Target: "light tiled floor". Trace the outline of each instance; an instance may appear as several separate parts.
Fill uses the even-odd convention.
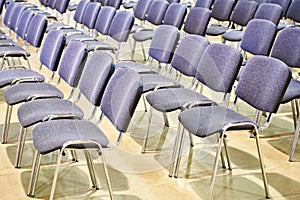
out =
[[[154,121],[151,126],[151,131],[146,154],[140,154],[141,146],[147,123],[147,115],[144,111],[142,102],[140,102],[134,115],[128,131],[117,149],[106,151],[105,153],[115,199],[138,200],[138,199],[149,200],[158,199],[162,200],[181,199],[207,199],[209,189],[211,173],[216,149],[216,138],[212,137],[205,139],[195,139],[196,144],[194,148],[190,148],[186,137],[185,145],[178,178],[168,178],[168,170],[176,131],[178,111],[168,114],[171,126],[163,129],[163,119],[160,113],[154,111]],[[271,126],[266,130],[261,132],[261,142],[272,199],[280,200],[285,199],[300,199],[300,145],[295,154],[295,162],[288,162],[288,156],[293,136],[293,124],[290,105],[282,105],[278,113],[274,116]],[[264,191],[255,143],[246,132],[234,132],[229,134],[228,141],[229,149],[233,170],[219,168],[217,176],[214,199],[237,199],[248,200],[264,199]],[[18,200],[23,199],[33,199],[26,196],[34,150],[32,144],[30,130],[27,139],[21,169],[14,169],[14,162],[19,130],[19,125],[17,121],[16,112],[13,112],[12,122],[9,134],[8,144],[0,144],[0,199]],[[109,199],[100,160],[94,154],[94,159],[97,172],[101,180],[101,189],[96,191],[92,188],[83,154],[79,153],[80,161],[76,163],[70,161],[69,153],[64,159],[60,172],[55,195],[55,199]],[[35,199],[48,199],[50,192],[57,154],[44,155],[37,185]],[[100,126],[113,143],[119,135],[106,118]],[[237,110],[247,116],[253,117],[255,111],[240,101]],[[2,99],[2,89],[1,94],[0,111],[3,115],[0,119],[0,130],[2,130],[5,110],[5,104]],[[78,103],[84,109],[87,117],[92,107],[83,99]],[[128,58],[129,46],[123,46],[122,58]],[[59,87],[68,95],[69,89],[63,82]],[[217,98],[219,95],[206,91],[207,95]],[[208,38],[213,42],[220,42],[219,38]],[[49,77],[49,72],[43,68],[42,73]],[[183,79],[184,84],[188,85],[189,79]],[[138,54],[136,59],[141,61],[142,55]],[[37,63],[37,57],[32,59],[32,63]],[[33,68],[38,70],[38,64]]]

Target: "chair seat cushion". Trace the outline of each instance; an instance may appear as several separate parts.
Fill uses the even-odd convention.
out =
[[[190,109],[186,111],[181,112],[179,116],[179,120],[185,129],[186,129],[191,133],[196,135],[200,137],[206,137],[212,135],[221,131],[223,127],[230,124],[234,124],[238,125],[236,127],[227,129],[228,130],[253,130],[254,126],[257,124],[246,117],[232,110],[222,106],[206,106],[204,107],[198,107]],[[239,123],[252,123],[245,125],[239,125]]]
[[[232,41],[236,41],[234,42],[241,41],[243,35],[243,31],[237,30],[231,30],[229,31],[224,33],[222,36],[225,40]]]
[[[7,38],[5,39],[1,39],[0,42],[1,45],[6,44],[16,43],[12,40],[13,39]]]
[[[300,81],[299,81],[295,79],[291,79],[291,80],[285,93],[283,99],[282,97],[281,103],[285,103],[289,102],[294,99],[299,98],[300,98]]]
[[[75,40],[80,40],[85,39],[94,40],[94,38],[88,35],[81,33],[77,33],[79,34],[73,34],[66,37],[66,43],[68,44],[70,41]]]
[[[123,5],[124,8],[126,9],[130,9],[134,7],[137,3],[136,1],[128,1],[130,2],[125,2]]]
[[[78,5],[77,3],[71,3],[73,4],[69,4],[67,9],[70,11],[75,11]]]
[[[51,84],[43,83],[21,83],[7,88],[4,92],[4,98],[7,104],[12,105],[27,101],[29,97],[36,96],[45,96],[43,95],[55,96],[63,98],[63,93],[58,89],[52,85]]]
[[[32,132],[33,140],[34,145],[37,151],[43,154],[49,153],[58,149],[61,149],[65,143],[72,141],[93,141],[99,143],[102,147],[106,147],[109,143],[108,139],[104,134],[98,127],[97,125],[89,121],[85,120],[80,120],[62,119],[60,120],[55,120],[49,121],[39,124],[34,128]],[[79,149],[86,148],[90,148],[97,147],[93,144],[85,144],[83,145],[73,145],[68,147],[81,148]]]
[[[18,110],[18,118],[21,125],[25,128],[37,123],[43,121],[44,118],[50,115],[67,114],[75,115],[79,118],[83,118],[84,115],[82,110],[75,104],[67,100],[61,99],[39,99],[22,104]]]
[[[147,72],[151,71],[155,72],[154,69],[153,69],[147,65],[137,62],[129,62],[123,61],[125,62],[117,62],[115,65],[116,69],[122,67],[130,68],[138,72]]]
[[[206,31],[207,36],[208,35],[215,36],[220,35],[224,33],[228,30],[228,27],[226,27],[218,25],[212,25],[208,27]]]
[[[141,80],[141,82],[143,86],[143,92],[147,92],[153,90],[158,86],[172,86],[176,85],[180,86],[181,85],[177,82],[171,79],[166,77],[159,74],[153,73],[154,74],[150,73],[152,74],[140,74]]]
[[[41,81],[43,81],[45,80],[44,76],[36,72],[36,71],[24,69],[14,69],[10,70],[4,70],[0,71],[0,88],[4,87],[10,84],[15,80],[21,78],[36,78]]]
[[[9,52],[10,52],[9,56],[17,56],[21,54],[24,54],[24,52],[26,56],[30,56],[30,53],[19,46],[17,45],[7,45],[1,46],[0,44],[0,57],[2,57]]]
[[[137,32],[133,34],[134,41],[135,40],[141,42],[151,39],[152,39],[153,35],[154,35],[154,31],[152,30],[144,30]]]
[[[101,50],[116,51],[116,48],[110,45],[109,43],[103,42],[96,40],[87,40],[83,42],[85,43],[84,44],[88,45],[87,46],[86,48],[88,51]]]
[[[164,112],[170,112],[175,110],[180,109],[184,106],[184,104],[191,102],[211,102],[211,100],[203,95],[192,90],[184,88],[170,88],[166,89],[160,89],[151,93],[147,94],[146,98],[149,104],[154,108],[159,111]]]

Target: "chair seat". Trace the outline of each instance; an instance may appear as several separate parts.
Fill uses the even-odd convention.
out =
[[[282,97],[281,103],[286,103],[294,99],[299,98],[300,98],[300,81],[299,81],[295,79],[291,79],[291,80],[285,93],[283,99]]]
[[[160,89],[151,93],[147,94],[146,98],[149,104],[154,108],[159,111],[164,112],[170,112],[175,110],[180,109],[184,106],[184,104],[191,102],[210,102],[212,101],[208,98],[192,90],[184,88],[171,88],[167,89]]]
[[[200,137],[206,137],[212,135],[221,131],[224,126],[231,124],[247,123],[251,123],[254,125],[242,125],[232,128],[226,130],[252,130],[257,124],[246,117],[232,110],[222,106],[207,106],[205,107],[197,107],[180,113],[179,120],[184,127],[186,129],[190,132]]]
[[[20,84],[14,85],[8,88],[4,91],[4,98],[7,104],[12,105],[27,101],[29,97],[33,96],[46,95],[57,96],[63,98],[63,96],[64,96],[62,92],[52,85],[45,83],[24,83]]]
[[[87,39],[94,40],[94,38],[88,35],[81,33],[77,33],[79,34],[73,34],[66,37],[66,41],[67,45],[70,41],[74,40],[78,40]]]
[[[152,74],[140,74],[141,82],[143,86],[143,92],[147,92],[153,90],[158,86],[172,86],[176,85],[180,86],[177,82],[171,79],[166,77],[159,74],[155,74],[150,73]]]
[[[235,42],[240,41],[242,40],[243,32],[244,31],[236,30],[232,30],[225,32],[222,36],[225,40],[229,41],[233,41]]]
[[[32,132],[33,140],[34,145],[37,151],[42,154],[46,154],[56,150],[62,148],[65,143],[72,141],[93,141],[99,143],[102,147],[106,147],[109,143],[108,139],[104,134],[98,127],[97,125],[89,121],[85,120],[77,120],[63,119],[61,120],[55,120],[49,121],[39,124],[34,128]],[[91,145],[85,144],[83,145],[72,145],[71,147],[83,149],[81,148],[92,148],[96,146],[93,144]]]
[[[72,11],[76,10],[76,9],[78,5],[77,3],[71,3],[73,4],[69,4],[67,9],[70,11]]]
[[[2,39],[0,40],[0,44],[4,45],[2,44],[8,44],[15,43],[12,39],[8,38],[4,39]]]
[[[10,45],[3,45],[5,46],[0,46],[0,57],[2,57],[9,52],[11,53],[8,55],[13,56],[19,56],[20,53],[24,53],[27,55],[25,56],[30,56],[30,53],[19,46],[17,45],[12,46]]]
[[[117,62],[115,65],[116,69],[122,67],[130,68],[140,73],[143,72],[147,72],[151,71],[155,72],[156,71],[152,69],[152,68],[147,65],[137,62],[128,62],[125,61],[121,62]]]
[[[116,51],[116,48],[110,45],[109,43],[103,42],[96,40],[87,40],[83,42],[85,43],[84,44],[88,45],[87,46],[86,48],[88,51],[101,50]]]
[[[215,36],[220,35],[224,33],[228,30],[228,27],[226,27],[218,25],[212,25],[208,27],[206,31],[207,36],[208,35]]]
[[[134,41],[135,40],[141,42],[151,39],[152,39],[153,35],[154,35],[154,31],[152,30],[144,30],[137,32],[133,34]]]
[[[40,74],[35,71],[26,69],[15,69],[11,70],[4,70],[0,71],[0,88],[4,87],[10,84],[15,80],[19,78],[36,78],[41,81],[43,81],[45,80],[44,76]]]
[[[67,100],[61,99],[40,99],[38,100],[32,101],[22,104],[18,110],[18,118],[21,125],[25,128],[37,123],[43,121],[43,119],[49,115],[68,114],[74,115],[78,117],[79,118],[83,118],[84,115],[82,110],[75,104]]]
[[[137,3],[136,1],[131,1],[123,3],[123,7],[126,9],[130,9],[134,7]]]
[[[47,26],[46,32],[49,32],[51,30],[56,29],[67,26],[68,28],[69,26],[63,23],[55,22],[53,23],[49,23]]]

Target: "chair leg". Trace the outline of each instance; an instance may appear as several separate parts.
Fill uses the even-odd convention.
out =
[[[24,147],[26,137],[27,129],[25,127],[21,126],[19,136],[18,145],[16,154],[15,163],[15,168],[19,168],[21,167],[21,163]]]
[[[254,135],[256,139],[256,142],[258,153],[260,164],[261,169],[262,173],[263,181],[264,183],[265,193],[267,200],[270,197],[269,192],[267,177],[266,175],[264,163],[261,150],[259,139],[259,136],[257,130],[255,130],[256,132],[255,131]]]
[[[35,154],[32,167],[31,175],[29,184],[28,189],[27,195],[31,197],[34,197],[35,193],[35,189],[39,173],[41,160],[41,154],[37,151],[35,151]]]
[[[143,102],[145,110],[145,112],[147,112],[147,108],[145,96],[146,95],[142,94]]]
[[[299,124],[300,118],[300,116],[299,116],[296,128],[294,135],[294,139],[293,141],[291,150],[289,160],[291,163],[293,160],[293,156],[295,152],[296,148],[299,135],[300,127],[300,122]]]
[[[87,164],[89,171],[92,184],[92,187],[98,190],[99,189],[99,185],[96,179],[95,170],[91,156],[90,151],[88,150],[84,150],[84,154],[87,162]]]
[[[77,162],[79,161],[77,154],[75,150],[71,150],[72,161]]]
[[[7,104],[7,107],[5,119],[3,130],[2,139],[2,144],[7,143],[7,140],[9,128],[11,117],[12,110],[12,106]]]
[[[181,135],[179,143],[177,158],[176,164],[175,167],[174,177],[177,178],[178,178],[179,168],[181,160],[183,148],[184,138],[184,130],[185,130],[183,126],[182,128]]]
[[[231,164],[228,150],[227,145],[226,137],[224,137],[223,140],[224,148],[226,156],[228,167],[229,170],[232,170],[232,168]]]
[[[133,45],[131,53],[131,60],[134,60],[134,57],[136,45],[136,40],[134,40],[133,43]]]
[[[295,101],[293,100],[292,99],[291,103],[293,118],[294,124],[295,130],[297,126],[297,116],[295,106]]]
[[[216,176],[217,172],[219,159],[221,152],[222,148],[222,144],[224,136],[224,132],[222,132],[219,139],[218,148],[217,150],[215,159],[214,164],[212,176],[211,181],[209,197],[209,198],[207,199],[212,200],[214,187],[215,183]]]
[[[178,150],[178,144],[180,139],[181,141],[181,133],[180,135],[181,131],[181,126],[182,126],[180,122],[178,122],[178,127],[176,136],[173,148],[172,156],[170,165],[169,170],[169,177],[172,177],[173,176],[174,166],[176,159],[177,152]]]
[[[109,192],[110,198],[112,200],[114,200],[113,194],[111,186],[111,184],[107,168],[105,157],[102,149],[100,145],[99,147],[102,159],[103,167],[106,179],[107,187]]]
[[[148,121],[147,128],[144,138],[142,149],[141,153],[145,153],[145,151],[147,143],[148,135],[149,137],[150,126],[152,118],[153,111],[153,107],[150,107],[150,109],[148,115]]]
[[[144,59],[145,62],[146,60],[146,56],[143,43],[141,42],[142,51]]]
[[[59,151],[57,161],[56,167],[53,179],[52,187],[51,189],[50,198],[48,199],[53,200],[56,186],[57,181],[58,177],[59,169],[61,162],[61,161],[63,154],[64,150],[63,149]]]
[[[169,123],[167,115],[164,111],[163,113],[163,115],[165,126],[168,127],[169,127]]]
[[[194,143],[193,138],[191,133],[189,132],[190,146],[193,147],[194,145]]]

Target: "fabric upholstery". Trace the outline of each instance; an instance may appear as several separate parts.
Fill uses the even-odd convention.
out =
[[[158,86],[162,86],[169,85],[169,86],[178,85],[178,83],[172,79],[166,77],[162,75],[153,73],[145,74],[140,74],[141,83],[143,84],[143,93],[153,90]]]
[[[191,8],[189,14],[187,15],[183,29],[186,33],[199,35],[204,36],[206,32],[207,27],[210,20],[211,13],[208,9],[197,7],[195,8]]]
[[[278,25],[280,19],[282,14],[282,7],[276,4],[268,3],[262,3],[258,8],[254,16],[255,19],[266,19],[271,21],[275,24]]]
[[[66,11],[68,7],[70,0],[60,0],[59,2],[58,0],[55,6],[55,10],[59,12],[60,14],[64,14]]]
[[[258,5],[256,2],[252,1],[238,1],[238,2],[235,7],[234,6],[233,12],[230,18],[230,21],[234,22],[234,23],[242,26],[246,26],[248,22],[252,19],[255,13],[258,6]]]
[[[235,3],[235,1],[233,0],[215,0],[214,5],[213,7],[211,16],[215,19],[221,21],[229,21],[230,16]]]
[[[277,59],[263,56],[255,56],[248,61],[240,77],[236,90],[236,94],[239,98],[243,100],[255,108],[264,111],[272,113],[276,113],[282,98],[289,83],[291,78],[291,71],[286,64],[281,61]]]
[[[115,8],[117,11],[119,9],[122,2],[122,0],[109,0],[107,6],[109,6]]]
[[[282,17],[285,17],[289,6],[291,2],[291,0],[270,0],[269,3],[271,3],[279,5],[282,7]]]
[[[141,20],[145,20],[146,19],[146,15],[150,6],[152,2],[151,0],[138,0],[135,7],[134,11],[134,15],[137,19]]]
[[[55,9],[56,1],[58,0],[48,0],[47,3],[47,7],[50,7],[51,9]]]
[[[228,31],[223,34],[222,33],[222,38],[226,39],[224,40],[233,41],[241,41],[243,36],[243,34],[244,32],[240,30],[230,30]]]
[[[118,131],[126,132],[128,126],[137,104],[139,100],[143,89],[140,83],[140,79],[139,74],[135,71],[131,69],[127,68],[120,68],[115,71],[108,84],[104,93],[100,107],[104,115],[108,118]]]
[[[81,0],[78,5],[74,14],[74,18],[73,16],[74,21],[80,24],[82,23],[83,16],[87,5],[88,5],[89,1],[90,0]]]
[[[83,17],[83,21],[82,21],[84,25],[90,29],[94,29],[95,23],[99,12],[101,8],[101,7],[100,3],[96,2],[91,2],[86,6],[85,11]]]
[[[84,141],[91,140],[98,143],[103,147],[107,146],[109,142],[107,138],[101,130],[94,123],[84,120],[71,120],[66,119],[62,120],[54,120],[39,124],[34,128],[32,132],[33,138],[33,143],[37,151],[42,154],[46,154],[61,148],[66,142],[75,141],[80,141],[78,140]],[[82,148],[95,147],[94,145],[86,145],[88,146],[80,145],[76,145],[72,147]]]
[[[36,77],[37,79],[42,81],[45,80],[44,76],[36,72],[36,71],[24,69],[16,69],[14,70],[1,70],[0,73],[0,88],[4,87],[11,84],[11,82],[15,80],[15,79],[22,78],[31,78]]]
[[[290,5],[286,15],[286,17],[295,21],[296,22],[300,22],[300,14],[299,12],[300,0],[293,0]]]
[[[115,15],[111,23],[111,25],[109,29],[108,35],[113,38],[119,42],[126,42],[128,38],[130,31],[134,23],[134,18],[130,12],[124,11],[118,11]]]
[[[125,67],[133,69],[138,72],[143,72],[154,71],[152,72],[156,71],[147,65],[137,62],[129,62],[123,61],[125,62],[117,62],[115,65],[116,69],[121,67]]]
[[[208,35],[215,36],[220,35],[226,32],[226,31],[230,28],[219,25],[212,25],[208,27],[206,31],[207,36]]]
[[[18,22],[20,18],[26,7],[22,5],[17,5],[17,6],[14,10],[14,14],[12,15],[11,20],[9,26],[9,28],[15,32],[18,24]]]
[[[19,22],[16,32],[18,36],[19,36],[24,40],[26,40],[27,32],[29,25],[34,15],[34,11],[30,10],[25,10],[22,14],[20,19]]]
[[[13,16],[14,10],[17,8],[18,4],[14,2],[10,2],[10,3],[7,7],[4,17],[3,22],[6,26],[9,26],[11,21],[11,19]]]
[[[154,0],[151,4],[148,11],[147,20],[148,21],[153,24],[156,25],[157,25],[161,24],[168,6],[168,5],[167,1],[161,0]]]
[[[173,3],[169,5],[164,17],[163,22],[163,24],[167,25],[171,25],[176,27],[180,30],[183,24],[183,22],[185,18],[187,11],[187,9],[183,4],[179,3]]]
[[[108,6],[103,6],[99,12],[95,25],[95,30],[102,34],[103,35],[107,35],[113,18],[116,12],[114,8]]]
[[[281,101],[281,103],[287,103],[294,99],[300,98],[300,82],[297,80],[292,78],[284,95]]]
[[[200,7],[210,9],[213,3],[213,0],[196,0],[194,7]]]
[[[36,14],[32,19],[28,27],[27,36],[26,41],[30,43],[32,46],[37,47],[37,48],[41,46],[42,41],[44,34],[46,30],[47,24],[47,20],[45,16],[38,14]]]
[[[9,55],[14,56],[12,55],[19,56],[20,54],[21,53],[25,53],[27,57],[28,56],[29,57],[30,56],[30,52],[29,52],[25,50],[19,46],[18,45],[14,45],[12,46],[0,46],[0,57],[2,57],[6,54],[8,53],[6,52],[11,52],[11,54]],[[17,54],[12,53],[14,52]]]

